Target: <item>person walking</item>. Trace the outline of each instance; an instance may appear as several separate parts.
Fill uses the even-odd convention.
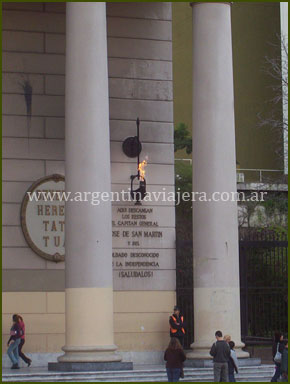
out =
[[[236,382],[235,377],[235,373],[238,373],[238,361],[235,350],[234,351],[235,344],[233,341],[229,341],[228,343],[230,348],[230,357],[228,362],[229,376],[229,382]]]
[[[166,362],[166,368],[168,380],[168,382],[178,382],[180,378],[183,371],[183,363],[186,359],[186,357],[184,352],[182,346],[177,338],[173,337],[170,340],[168,347],[165,352],[164,355],[164,359]]]
[[[217,341],[211,346],[210,354],[213,358],[214,366],[214,382],[229,382],[228,367],[228,363],[230,356],[230,348],[228,343],[223,339],[221,331],[216,331],[215,336]]]
[[[22,332],[22,331],[19,324],[19,319],[18,317],[15,313],[12,318],[13,323],[11,328],[10,331],[10,337],[7,343],[8,348],[7,353],[13,365],[12,365],[11,369],[19,369],[19,357],[18,348],[21,340]]]
[[[184,318],[180,313],[180,309],[177,305],[174,308],[174,313],[170,316],[169,320],[170,328],[170,337],[173,337],[178,339],[182,347],[184,346],[184,339],[185,331],[184,322]]]
[[[282,355],[281,367],[282,379],[281,381],[284,382],[288,382],[288,343],[287,341],[283,350]]]
[[[273,360],[275,364],[275,372],[271,380],[271,382],[276,382],[280,379],[281,373],[281,362],[282,354],[284,349],[283,334],[280,332],[276,332],[274,336],[274,341],[272,347],[272,352]]]
[[[18,349],[19,357],[21,357],[23,361],[27,364],[28,368],[31,364],[32,360],[25,355],[22,351],[23,346],[25,342],[25,325],[23,319],[20,315],[18,315],[19,321],[19,325],[22,331],[22,334],[19,346],[18,345]]]

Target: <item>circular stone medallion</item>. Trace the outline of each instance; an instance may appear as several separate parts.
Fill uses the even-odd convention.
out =
[[[57,262],[64,261],[65,257],[64,238],[65,214],[65,202],[63,193],[65,192],[65,181],[64,176],[58,174],[54,174],[37,180],[27,191],[24,197],[21,208],[21,223],[24,236],[28,244],[35,253],[48,260]]]

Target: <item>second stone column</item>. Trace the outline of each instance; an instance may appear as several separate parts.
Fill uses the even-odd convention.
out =
[[[192,4],[193,16],[193,131],[192,135],[193,145],[193,190],[198,193],[193,204],[193,252],[194,286],[194,342],[188,358],[201,360],[210,358],[209,351],[212,344],[215,340],[215,331],[219,330],[230,335],[235,342],[238,357],[248,357],[248,354],[241,350],[240,309],[238,233],[238,223],[236,193],[235,127],[231,27],[231,3],[199,3]],[[206,201],[198,199],[206,195]]]

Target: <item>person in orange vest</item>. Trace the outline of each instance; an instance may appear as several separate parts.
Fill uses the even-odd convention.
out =
[[[183,316],[180,313],[180,309],[177,305],[174,308],[174,313],[170,316],[169,320],[170,328],[170,337],[174,337],[177,338],[182,346],[184,345],[184,337],[185,333],[184,320]]]

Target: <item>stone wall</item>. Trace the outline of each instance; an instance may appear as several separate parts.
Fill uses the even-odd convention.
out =
[[[27,331],[26,351],[31,352],[59,352],[64,343],[64,263],[55,263],[43,259],[34,253],[25,241],[20,224],[20,209],[22,200],[28,187],[39,178],[56,173],[65,175],[64,164],[64,100],[65,66],[65,3],[3,3],[3,270],[3,352],[6,348],[11,314],[20,312],[26,321]],[[143,146],[140,158],[148,157],[147,176],[148,191],[174,191],[173,107],[172,76],[171,3],[132,3],[128,4],[107,3],[107,13],[111,154],[112,191],[128,190],[130,175],[136,173],[136,161],[125,156],[122,150],[122,143],[125,138],[136,134],[136,117],[141,119],[140,136]],[[134,252],[148,250],[159,253],[160,264],[152,279],[139,280],[119,277],[119,268],[114,267],[114,305],[115,342],[123,351],[163,350],[168,341],[168,316],[175,302],[175,215],[173,202],[144,202],[143,207],[153,208],[152,214],[148,215],[147,220],[158,220],[158,230],[162,232],[162,239],[142,243]],[[119,250],[126,252],[125,242],[113,239],[114,251]],[[123,204],[113,203],[113,219],[118,223],[119,216],[117,209]],[[32,104],[29,106],[29,87],[32,87]]]

